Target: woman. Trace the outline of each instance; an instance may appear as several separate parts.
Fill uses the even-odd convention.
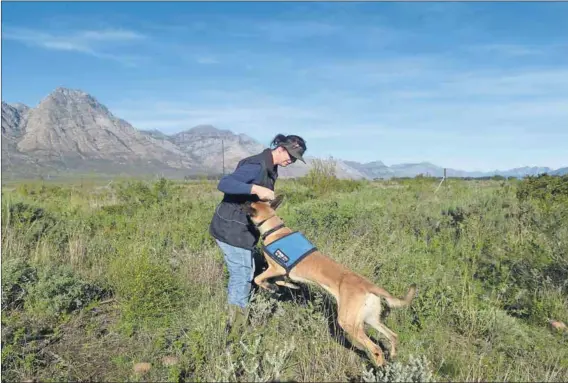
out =
[[[271,143],[271,147],[258,154],[241,160],[233,173],[223,177],[218,184],[218,189],[225,194],[223,199],[216,209],[210,225],[210,232],[223,252],[225,261],[229,272],[228,295],[231,331],[233,338],[236,334],[236,330],[244,321],[245,314],[244,310],[247,306],[254,272],[253,250],[257,245],[259,238],[259,233],[242,209],[243,204],[247,201],[268,201],[274,199],[274,186],[278,176],[278,166],[285,167],[299,160],[305,163],[303,156],[306,150],[306,143],[301,137],[294,135],[285,136],[279,133]]]

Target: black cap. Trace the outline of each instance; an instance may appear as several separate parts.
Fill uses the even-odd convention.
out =
[[[289,143],[285,143],[281,145],[287,150],[290,155],[291,156],[305,163],[306,163],[303,157],[305,150],[299,143],[291,142]]]

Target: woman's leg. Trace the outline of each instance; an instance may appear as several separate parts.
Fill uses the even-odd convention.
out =
[[[235,247],[217,240],[216,241],[224,254],[224,258],[229,272],[229,279],[227,291],[228,293],[228,301],[230,305],[235,305],[244,308],[248,305],[251,284],[254,274],[255,266],[251,251],[246,249]]]
[[[229,314],[229,320],[227,326],[228,335],[227,342],[232,343],[237,342],[243,332],[248,316],[245,309],[248,303],[251,287],[251,283],[253,279],[255,266],[251,251],[229,245],[223,242],[216,240],[221,249],[224,254],[224,258],[229,272],[228,292]]]

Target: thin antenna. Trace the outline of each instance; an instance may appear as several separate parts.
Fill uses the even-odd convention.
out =
[[[436,193],[446,178],[446,168],[444,168],[444,174],[442,179],[440,183],[435,191],[435,193]]]
[[[221,142],[222,140],[222,173],[224,177],[225,166],[224,153],[224,141],[222,138]]]

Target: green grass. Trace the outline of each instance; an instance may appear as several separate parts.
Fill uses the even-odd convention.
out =
[[[335,321],[335,303],[322,289],[305,286],[299,294],[283,290],[279,298],[260,291],[253,297],[250,325],[238,344],[225,348],[226,294],[227,273],[220,252],[207,231],[211,216],[221,195],[213,181],[120,180],[111,182],[12,183],[2,190],[2,381],[20,381],[33,378],[44,381],[94,380],[99,381],[255,381],[264,380],[325,381],[568,381],[568,334],[549,330],[548,319],[568,322],[568,178],[541,177],[527,181],[470,181],[450,180],[435,193],[438,180],[340,181],[331,174],[311,174],[300,180],[278,180],[277,192],[287,196],[279,211],[287,225],[304,233],[323,252],[401,297],[413,281],[419,290],[411,308],[392,311],[385,323],[399,334],[398,358],[384,369],[373,371],[368,360],[345,343]],[[150,362],[153,368],[145,375],[137,375],[132,368],[136,362]],[[177,365],[164,365],[165,356],[177,357]]]

